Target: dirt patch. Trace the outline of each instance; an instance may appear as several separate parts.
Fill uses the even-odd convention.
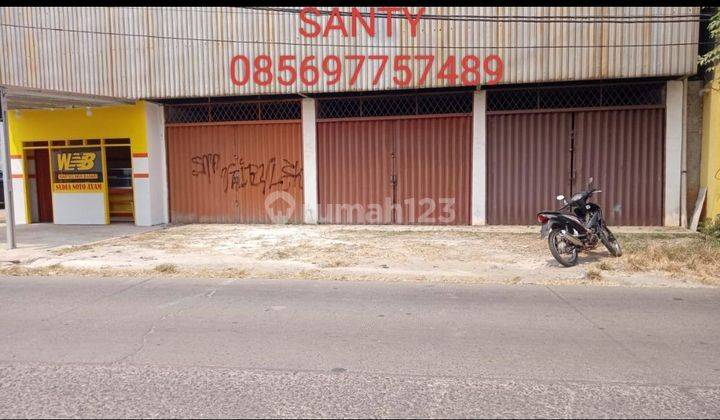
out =
[[[719,285],[720,245],[696,234],[659,233],[618,234],[624,249],[624,257],[614,258],[600,245],[596,250],[581,254],[577,267],[563,268],[551,257],[544,240],[540,240],[537,229],[517,232],[495,231],[475,227],[337,226],[283,225],[180,225],[112,241],[51,250],[42,258],[0,267],[0,273],[17,275],[52,275],[63,274],[103,276],[114,275],[183,276],[242,278],[249,277],[400,281],[429,281],[524,284],[581,284],[649,286],[688,286]]]

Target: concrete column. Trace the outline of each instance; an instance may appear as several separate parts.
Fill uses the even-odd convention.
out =
[[[311,98],[304,98],[301,103],[302,105],[302,132],[303,154],[303,198],[304,202],[303,217],[304,223],[309,224],[314,224],[318,223],[318,202],[317,179],[316,129],[316,116],[315,99]]]
[[[472,176],[471,187],[472,225],[486,225],[486,91],[475,91],[473,97],[473,120],[472,155]]]
[[[6,249],[16,249],[15,226],[16,221],[13,192],[14,191],[13,184],[10,154],[10,141],[6,92],[5,88],[0,87],[0,112],[2,115],[2,122],[0,139],[2,159],[3,177],[4,198],[6,226]]]
[[[682,142],[684,126],[683,111],[685,102],[683,85],[683,81],[673,80],[667,82],[666,93],[666,117],[665,160],[664,210],[664,226],[680,226],[682,165]]]
[[[145,101],[146,138],[147,144],[147,153],[133,152],[133,175],[135,210],[135,223],[139,226],[149,226],[169,222],[168,211],[168,188],[166,164],[164,119],[163,106]]]
[[[11,209],[15,225],[25,224],[30,223],[29,215],[26,208],[26,186],[24,178],[25,174],[25,169],[23,159],[21,154],[15,155],[9,153],[10,171],[6,174],[10,181],[5,184],[4,191],[6,195],[5,198],[6,218],[9,220],[8,210]],[[8,113],[6,116],[8,120],[7,126],[0,120],[0,138],[7,142],[8,151],[11,139],[5,138],[5,134],[10,132],[10,126],[9,119],[18,119],[17,113],[12,116]],[[5,161],[5,156],[3,151],[3,161]],[[8,203],[8,197],[11,197]]]

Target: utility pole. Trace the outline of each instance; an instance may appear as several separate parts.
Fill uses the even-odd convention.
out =
[[[10,140],[9,131],[9,123],[6,93],[6,88],[0,87],[0,108],[2,112],[3,134],[0,138],[2,145],[3,175],[6,228],[6,249],[12,249],[16,248],[15,231],[15,224],[12,181],[10,149],[9,144]]]

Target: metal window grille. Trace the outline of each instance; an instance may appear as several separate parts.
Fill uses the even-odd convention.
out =
[[[454,93],[431,94],[407,94],[358,97],[319,99],[317,119],[357,118],[368,117],[399,116],[426,115],[431,114],[463,114],[472,112],[472,92],[452,92]]]
[[[235,102],[167,105],[165,109],[166,124],[176,124],[222,122],[249,121],[274,120],[295,120],[301,118],[301,110],[300,101],[292,100],[288,101]]]
[[[487,91],[487,111],[502,111],[552,109],[561,109],[607,107],[638,106],[649,105],[663,106],[665,99],[664,83],[641,83],[637,84],[624,84],[585,86],[546,87],[523,89],[500,89]]]

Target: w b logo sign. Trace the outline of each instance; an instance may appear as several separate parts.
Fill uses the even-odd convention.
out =
[[[61,171],[86,171],[93,168],[97,154],[90,152],[68,152],[57,154],[57,168]]]

